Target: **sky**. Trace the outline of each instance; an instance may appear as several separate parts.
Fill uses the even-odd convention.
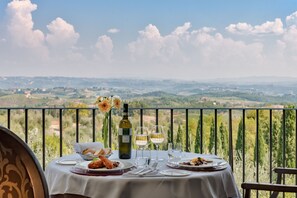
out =
[[[196,80],[266,76],[297,77],[297,0],[252,0],[246,1],[230,0],[226,1],[218,0],[127,0],[123,1],[117,0],[21,0],[0,0],[0,76],[52,76],[110,78],[170,79]]]

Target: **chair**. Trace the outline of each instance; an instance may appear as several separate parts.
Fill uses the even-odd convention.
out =
[[[287,174],[295,174],[297,177],[297,169],[291,168],[275,168],[274,171],[275,172],[277,173],[277,180],[276,184],[266,183],[256,183],[246,182],[242,183],[241,187],[245,190],[245,198],[250,198],[251,190],[270,191],[272,191],[273,192],[270,197],[271,198],[275,198],[277,197],[279,192],[293,192],[297,193],[297,185],[289,185],[281,184],[282,176],[282,175]]]
[[[37,159],[32,151],[25,142],[21,140],[18,136],[8,129],[4,127],[0,126],[0,197],[3,198],[15,197],[32,198],[48,198],[49,196],[48,189],[44,174],[42,169]]]

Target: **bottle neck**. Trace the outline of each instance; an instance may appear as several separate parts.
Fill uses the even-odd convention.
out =
[[[124,119],[128,119],[128,112],[123,112],[123,117]]]

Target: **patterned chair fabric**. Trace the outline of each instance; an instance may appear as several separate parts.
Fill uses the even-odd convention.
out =
[[[47,184],[44,175],[43,171],[38,161],[32,151],[25,142],[21,140],[18,136],[8,129],[0,126],[0,197],[3,198],[45,198],[49,197]]]

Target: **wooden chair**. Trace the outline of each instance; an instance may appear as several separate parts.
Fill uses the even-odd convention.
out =
[[[266,183],[256,183],[246,182],[242,183],[241,187],[245,190],[245,198],[250,198],[251,192],[251,190],[270,191],[272,191],[273,192],[270,197],[271,198],[275,198],[278,196],[279,192],[292,192],[297,193],[297,185],[289,185],[281,184],[282,179],[282,175],[287,174],[295,174],[297,177],[297,169],[291,168],[275,168],[274,171],[275,172],[277,173],[277,180],[276,184]]]
[[[37,159],[32,151],[25,142],[21,140],[18,136],[8,129],[0,126],[0,197],[3,198],[15,197],[30,198],[48,198],[49,196],[48,189],[44,174],[42,169]]]

